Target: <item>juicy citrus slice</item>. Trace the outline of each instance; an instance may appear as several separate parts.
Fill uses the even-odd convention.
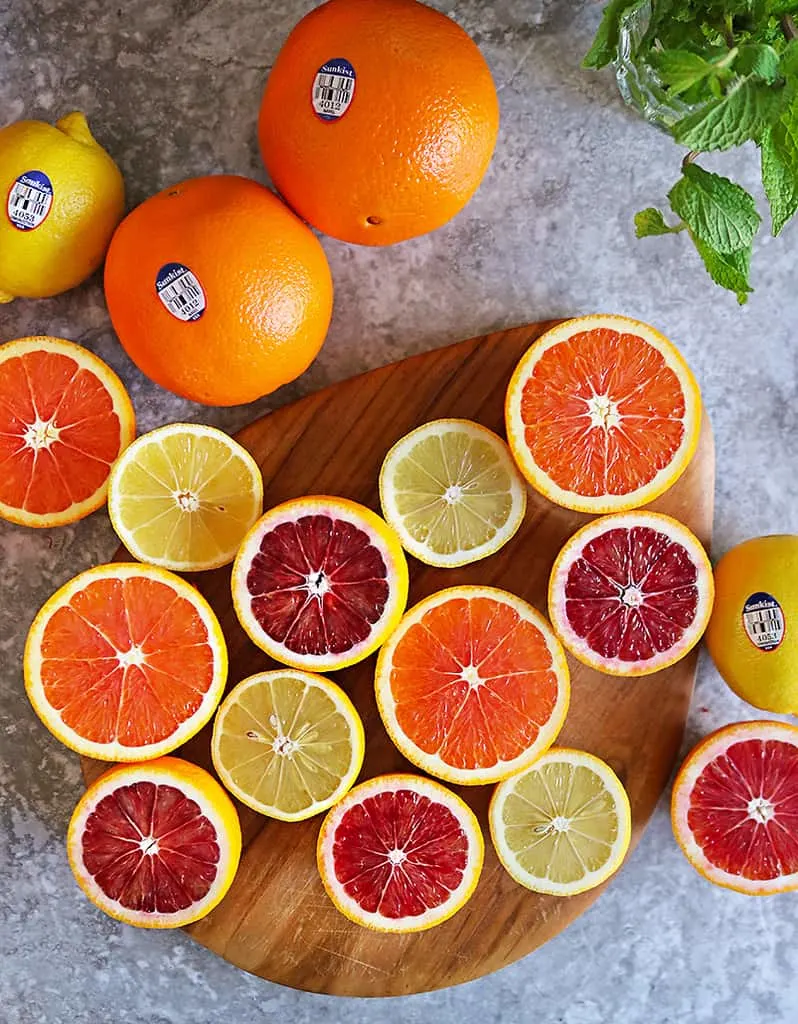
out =
[[[484,784],[501,780],[532,762],[554,741],[564,721],[570,694],[569,673],[563,650],[544,618],[534,608],[512,594],[491,587],[461,586],[438,592],[411,608],[380,653],[375,676],[376,697],[383,724],[400,752],[413,764],[442,779],[461,784]]]
[[[213,764],[222,782],[240,801],[261,814],[287,821],[300,821],[330,808],[351,788],[362,766],[365,744],[362,722],[348,697],[341,688],[321,676],[290,669],[255,674],[239,683],[224,700],[215,719],[212,743]]]
[[[53,527],[76,521],[96,510],[105,502],[111,465],[135,437],[135,414],[122,382],[106,364],[82,346],[58,338],[28,337],[0,345],[0,517],[30,527]]]
[[[444,922],[463,907],[473,893],[481,874],[484,852],[483,837],[475,815],[462,799],[433,780],[407,774],[378,776],[354,788],[325,818],[318,838],[317,861],[324,888],[339,911],[355,923],[381,932],[419,932]]]
[[[270,510],[252,528],[239,550],[232,573],[233,602],[240,622],[254,643],[276,660],[299,669],[334,670],[356,663],[375,651],[395,628],[405,608],[408,589],[408,568],[398,537],[386,523],[368,508],[339,497],[313,496],[289,501]]]
[[[605,762],[583,751],[556,748],[548,751],[531,766],[497,786],[490,806],[489,817],[491,836],[499,859],[516,882],[535,892],[564,896],[574,895],[598,886],[620,867],[631,840],[631,815],[628,797],[619,779]]]
[[[97,779],[80,799],[71,819],[66,840],[69,862],[78,884],[93,904],[112,917],[132,925],[148,928],[176,928],[200,919],[216,906],[228,891],[237,870],[241,849],[241,830],[233,803],[214,777],[196,765],[175,757],[164,757],[148,763],[116,766]]]
[[[505,411],[508,441],[521,471],[536,489],[557,504],[584,512],[598,513],[627,510],[647,504],[666,491],[685,470],[697,446],[700,429],[701,403],[697,383],[680,353],[662,334],[644,323],[619,316],[594,315],[565,322],[543,334],[528,350],[513,374],[507,394]]]
[[[172,751],[196,733],[211,717],[223,694],[227,672],[227,650],[219,623],[205,599],[190,584],[160,568],[132,563],[104,565],[85,571],[61,587],[39,611],[29,631],[24,654],[25,685],[32,706],[46,727],[65,745],[83,755],[106,760],[135,761],[153,758]]]
[[[641,511],[604,516],[588,524],[571,537],[555,560],[549,584],[549,613],[553,628],[567,649],[584,664],[613,675],[632,676],[650,674],[677,662],[693,648],[705,631],[712,608],[714,589],[711,565],[702,544],[686,526],[666,515]]]
[[[691,751],[676,777],[672,796],[671,817],[675,837],[692,866],[712,883],[754,896],[798,890],[798,727],[777,721],[755,721],[731,724],[709,735]]]
[[[129,552],[139,560],[177,571],[201,571],[231,563],[244,537],[262,511],[263,485],[260,469],[248,451],[221,430],[198,424],[169,424],[139,437],[114,466],[109,485],[109,513],[116,533]]]
[[[433,566],[448,567],[464,565],[493,554],[511,539],[522,522],[526,507],[526,484],[516,468],[506,444],[490,430],[474,422],[460,419],[443,419],[428,423],[411,432],[394,445],[384,460],[380,476],[380,494],[383,513],[389,524],[396,530],[405,549],[421,561]]]

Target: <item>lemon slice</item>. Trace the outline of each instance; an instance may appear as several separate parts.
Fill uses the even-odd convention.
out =
[[[622,863],[631,839],[631,815],[628,797],[619,779],[606,763],[586,752],[555,747],[543,755],[530,767],[498,785],[491,802],[489,817],[491,835],[498,857],[508,872],[518,883],[535,892],[565,896],[581,893],[604,882]]]
[[[333,806],[349,791],[361,769],[365,749],[363,725],[351,701],[339,687],[321,676],[287,668],[253,675],[237,685],[227,697],[217,713],[212,740],[212,757],[215,769],[225,786],[242,802],[261,814],[287,821],[301,821]]]
[[[262,512],[263,486],[260,469],[250,454],[227,434],[215,428],[196,424],[170,424],[141,436],[129,446],[113,468],[109,483],[108,509],[114,530],[129,552],[138,560],[176,571],[199,571],[222,566],[232,561],[243,538]]]

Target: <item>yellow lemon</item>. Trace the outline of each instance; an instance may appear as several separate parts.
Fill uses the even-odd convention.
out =
[[[0,197],[6,197],[0,211],[0,302],[9,302],[16,297],[37,298],[52,296],[77,286],[100,266],[113,233],[124,212],[124,185],[121,173],[109,154],[94,140],[83,113],[72,112],[53,125],[38,121],[18,121],[0,130]]]
[[[756,707],[778,713],[798,714],[798,535],[772,535],[749,540],[728,551],[715,568],[715,603],[705,638],[711,657],[724,680],[737,695]]]

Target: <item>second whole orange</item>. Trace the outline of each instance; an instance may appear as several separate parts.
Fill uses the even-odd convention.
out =
[[[322,232],[350,243],[386,245],[427,233],[445,224],[465,206],[480,184],[492,156],[499,125],[498,100],[491,73],[479,49],[463,29],[445,15],[413,0],[329,0],[303,18],[289,35],[269,76],[261,106],[259,136],[264,161],[276,188],[298,214]]]
[[[270,190],[250,179],[229,174],[188,179],[151,197],[130,213],[115,232],[106,260],[105,293],[112,324],[125,350],[142,372],[163,387],[183,397],[209,405],[235,405],[252,401],[297,378],[316,357],[327,333],[332,310],[333,290],[329,265],[318,239]]]

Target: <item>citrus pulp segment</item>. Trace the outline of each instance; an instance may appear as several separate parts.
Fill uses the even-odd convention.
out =
[[[492,587],[464,586],[443,590],[420,602],[408,612],[379,654],[375,678],[377,705],[386,729],[397,748],[412,763],[432,775],[454,783],[479,785],[498,781],[530,764],[554,741],[564,721],[571,691],[565,654],[545,619],[523,599]]]
[[[211,717],[222,696],[227,676],[227,651],[221,628],[210,606],[198,591],[180,578],[160,568],[134,563],[106,564],[83,572],[60,588],[39,611],[29,631],[24,652],[25,685],[32,706],[46,727],[64,744],[83,755],[104,760],[139,761],[169,753],[195,734]]]
[[[777,721],[752,721],[725,726],[708,736],[691,751],[677,775],[672,795],[671,816],[675,837],[692,866],[711,882],[752,896],[798,890],[798,727]]]
[[[240,622],[254,643],[276,660],[296,668],[322,671],[339,669],[362,660],[378,648],[399,622],[407,601],[408,568],[397,534],[370,509],[341,497],[313,496],[288,501],[268,511],[252,528],[238,552],[232,574],[233,603]]]
[[[568,540],[555,561],[549,583],[549,615],[556,634],[571,653],[588,666],[613,675],[632,676],[653,673],[680,660],[698,643],[707,625],[712,608],[714,590],[712,568],[702,544],[688,528],[670,516],[638,510],[601,517],[586,525]]]
[[[136,436],[134,410],[122,382],[106,364],[82,346],[58,338],[28,337],[0,345],[0,517],[19,524],[36,527],[53,527],[73,522],[98,509],[106,500],[111,465]]]
[[[160,427],[138,438],[117,462],[110,476],[108,509],[116,534],[131,554],[139,560],[177,571],[201,571],[231,563],[244,537],[262,511],[263,485],[260,469],[250,453],[223,431],[205,425],[176,423]]]
[[[477,819],[465,801],[433,780],[407,774],[378,776],[352,789],[326,816],[318,838],[317,861],[324,888],[339,911],[355,923],[379,931],[396,933],[421,931],[446,921],[468,901],[479,881],[484,855],[484,842]]]
[[[461,419],[442,419],[427,423],[408,434],[393,446],[384,460],[380,475],[380,494],[383,513],[389,524],[396,530],[405,549],[425,564],[441,567],[453,567],[470,563],[493,554],[511,539],[523,520],[526,507],[526,483],[516,468],[505,442],[491,431],[477,423]]]
[[[645,505],[666,491],[684,472],[696,448],[700,432],[701,404],[699,389],[689,367],[673,344],[655,329],[643,323],[620,316],[595,315],[567,321],[544,333],[529,349],[516,368],[508,388],[505,411],[508,442],[519,467],[534,488],[560,506],[591,513],[621,511]]]
[[[491,836],[500,861],[516,882],[536,892],[564,896],[574,895],[591,889],[605,881],[620,867],[631,841],[631,815],[628,797],[619,779],[605,762],[587,752],[553,747],[522,772],[509,778],[496,787],[489,813]]]
[[[242,681],[226,697],[215,718],[212,742],[212,762],[222,782],[238,799],[257,812],[286,821],[301,821],[331,807],[351,788],[361,768],[366,745],[362,723],[348,696],[336,685],[318,675],[286,668],[257,674]]]
[[[228,891],[238,867],[242,841],[238,817],[229,796],[208,772],[180,758],[164,757],[151,762],[112,767],[89,787],[76,806],[68,828],[67,847],[69,862],[77,882],[92,903],[107,914],[130,925],[148,928],[178,928],[201,918],[216,906]]]

